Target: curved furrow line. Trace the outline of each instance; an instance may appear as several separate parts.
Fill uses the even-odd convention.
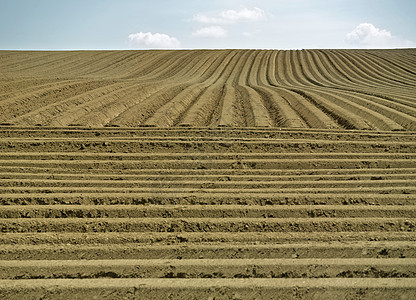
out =
[[[121,72],[120,78],[128,80],[145,80],[148,74],[152,72],[166,62],[169,59],[173,56],[168,52],[163,52],[142,50],[141,55],[133,59],[130,63],[122,65],[120,69],[113,73],[118,74]],[[111,77],[111,74],[107,75]]]
[[[54,85],[74,82],[74,80],[63,80],[57,79],[53,80],[49,79],[45,79],[43,80],[39,80],[34,82],[34,80],[21,80],[14,82],[7,87],[0,87],[0,91],[5,92],[0,94],[0,103],[5,100],[12,98],[26,97],[30,97],[33,93],[37,93],[49,88],[53,88]]]
[[[146,120],[152,117],[155,112],[181,93],[185,89],[191,86],[192,84],[189,80],[188,71],[189,69],[194,70],[191,72],[199,72],[200,76],[195,76],[194,80],[197,81],[205,80],[217,72],[221,62],[221,56],[216,56],[212,64],[204,65],[204,60],[198,59],[199,60],[196,65],[186,62],[188,67],[182,68],[181,72],[184,73],[184,79],[183,83],[179,85],[172,81],[172,83],[167,83],[168,86],[159,92],[153,95],[149,95],[146,97],[141,99],[139,104],[137,103],[124,112],[121,113],[110,123],[119,125],[126,124],[146,125]],[[230,51],[224,51],[224,57]],[[175,122],[179,122],[176,117]],[[178,118],[180,118],[179,114]]]
[[[319,65],[322,73],[328,74],[328,77],[332,79],[338,86],[343,87],[349,87],[358,88],[362,86],[362,82],[350,76],[346,71],[342,69],[334,58],[329,56],[327,52],[320,50],[315,51],[311,52],[318,62],[317,65]]]
[[[219,105],[221,100],[224,96],[225,89],[223,83],[219,82],[216,82],[205,90],[198,98],[196,102],[187,110],[182,118],[178,121],[178,125],[181,126],[205,127],[209,126],[214,123],[214,120],[218,118],[219,112]]]
[[[241,118],[246,125],[244,126],[255,127],[256,125],[255,115],[253,109],[250,94],[247,88],[250,71],[253,67],[254,62],[255,58],[261,53],[257,50],[252,50],[246,62],[242,67],[241,71],[235,81],[235,88],[237,92],[237,103],[239,103],[241,113],[243,114]]]
[[[38,52],[22,52],[17,55],[17,61],[12,62],[10,63],[6,62],[2,62],[2,72],[11,72],[15,73],[17,72],[21,72],[30,68],[34,68],[40,65],[47,63],[52,59],[52,61],[58,61],[62,58],[54,59],[57,55],[59,57],[60,53],[64,57],[68,56],[68,52],[46,52],[40,51]],[[77,55],[74,52],[73,56]],[[29,57],[26,60],[25,57]],[[27,72],[24,74],[27,75]]]
[[[267,71],[266,76],[266,81],[262,83],[268,82],[270,85],[274,86],[278,86],[284,83],[279,83],[279,79],[281,82],[281,78],[277,77],[279,66],[279,62],[282,51],[277,50],[273,50],[273,52],[269,59],[268,66],[266,70]]]
[[[193,61],[197,60],[198,62],[202,61],[199,58],[202,52],[196,53],[192,51],[185,51],[180,55],[174,51],[171,50],[172,54],[176,54],[169,60],[164,61],[160,66],[158,70],[155,70],[143,76],[136,78],[141,81],[158,80],[169,80],[173,79],[176,81],[184,79],[185,81],[189,80],[188,75],[190,71],[194,68]],[[168,65],[168,67],[165,66]]]
[[[334,78],[331,78],[321,64],[321,62],[317,60],[317,57],[313,55],[314,51],[308,50],[303,50],[300,57],[302,61],[302,65],[307,66],[304,70],[307,74],[307,76],[317,82],[322,86],[330,87],[342,85],[343,83],[342,81],[338,81]]]
[[[373,96],[377,98],[385,100],[392,103],[398,103],[396,104],[407,106],[411,108],[415,108],[416,104],[413,100],[414,98],[413,96],[416,91],[416,89],[413,93],[413,89],[406,89],[405,91],[402,89],[384,89],[383,87],[377,88],[377,92],[374,92],[374,89],[362,87],[358,88],[344,87],[339,86],[337,87],[332,87],[332,89],[351,92],[368,96]]]
[[[267,65],[259,70],[258,79],[258,84],[256,87],[257,92],[261,94],[266,107],[273,118],[277,126],[282,127],[304,128],[308,127],[307,123],[289,103],[286,99],[281,93],[282,89],[275,85],[277,81],[271,82],[269,80],[271,77],[267,71],[270,67]],[[271,55],[266,63],[271,64],[275,63]]]
[[[320,105],[316,100],[309,96],[302,90],[294,88],[286,88],[292,93],[287,95],[286,99],[290,103],[293,108],[297,110],[298,114],[302,116],[302,118],[310,127],[315,128],[324,128],[328,129],[343,128],[343,124],[338,122],[339,120],[335,118],[330,112]],[[296,97],[292,94],[295,93]]]
[[[305,59],[306,54],[305,50],[296,50],[296,61],[298,62],[300,74],[304,80],[305,80],[311,85],[319,87],[325,87],[332,84],[329,83],[319,75],[313,74],[314,69],[312,65],[310,60]]]
[[[233,125],[233,102],[235,99],[235,90],[232,86],[231,84],[224,83],[223,86],[223,91],[217,118],[212,121],[215,121],[209,125],[214,126],[223,126],[232,127]]]
[[[132,84],[131,84],[126,87],[126,83],[118,83],[114,84],[111,84],[76,96],[62,101],[61,103],[54,104],[39,113],[34,113],[27,116],[23,116],[25,122],[30,122],[30,124],[36,120],[40,119],[49,126],[62,126],[77,125],[76,120],[95,108],[100,107],[110,99],[117,99],[125,95],[127,89],[133,89]],[[84,126],[88,124],[78,124]]]
[[[0,50],[0,63],[2,66],[6,66],[8,63],[11,64],[16,60],[21,60],[22,54],[22,52],[13,51],[5,50]],[[18,57],[17,58],[17,59],[14,58]]]
[[[143,126],[145,121],[149,118],[161,107],[172,99],[189,86],[185,81],[181,83],[177,83],[165,84],[161,87],[155,87],[158,90],[146,91],[142,94],[133,96],[132,99],[131,106],[127,108],[122,109],[116,114],[113,117],[107,124],[126,127],[132,127]]]
[[[314,100],[306,95],[301,91],[288,87],[288,89],[299,95],[294,97],[292,93],[285,93],[287,97],[282,99],[285,101],[281,101],[287,112],[286,120],[290,120],[297,127],[303,127],[307,124],[312,127],[322,128],[337,128],[339,117],[334,118],[334,115],[328,114],[328,111],[322,111],[322,107]],[[259,82],[263,82],[267,80],[267,77],[264,72],[260,72]],[[293,85],[293,87],[297,88],[299,84],[303,84],[303,82],[297,74],[298,81],[298,85]],[[290,105],[284,105],[287,100]],[[299,67],[293,67],[299,71]],[[271,110],[274,106],[270,104]],[[302,77],[306,79],[306,75]],[[281,89],[278,90],[281,94]],[[265,94],[267,98],[267,91]],[[310,82],[309,85],[314,83]]]
[[[350,112],[335,104],[328,101],[315,93],[310,92],[305,88],[301,90],[291,89],[291,90],[301,95],[320,110],[326,115],[340,127],[346,129],[369,129],[368,125],[353,114],[350,114]]]
[[[62,111],[54,116],[50,119],[49,126],[57,126],[80,125],[84,126],[89,125],[94,125],[93,122],[98,122],[100,127],[101,126],[105,125],[103,121],[93,116],[94,112],[98,112],[101,117],[107,119],[109,118],[107,114],[109,112],[105,109],[114,102],[118,101],[138,91],[138,87],[133,83],[124,83],[117,86],[117,90],[112,86],[106,90],[99,90],[100,95],[97,97],[91,97],[92,95],[85,95],[80,99],[83,103],[77,103],[74,107],[73,105],[68,109]],[[80,124],[81,121],[86,123]],[[89,114],[93,115],[88,116]]]
[[[374,52],[373,54],[381,59],[385,60],[385,61],[395,65],[396,66],[404,71],[408,74],[416,75],[416,64],[413,57],[410,54],[406,55],[401,55],[392,51],[387,57],[383,52]]]
[[[415,84],[415,78],[416,72],[415,72],[411,70],[406,66],[409,64],[400,65],[401,62],[397,62],[393,56],[390,56],[389,59],[386,58],[371,51],[372,52],[366,52],[367,58],[370,56],[374,63],[375,63],[383,67],[383,71],[391,72],[397,76],[399,77],[403,77],[405,78],[412,83]]]
[[[149,73],[160,67],[161,64],[165,63],[165,61],[169,59],[174,55],[168,51],[152,51],[142,50],[142,55],[137,58],[134,63],[124,66],[125,68],[124,75],[119,78],[126,79],[138,79],[145,76]]]
[[[41,121],[43,125],[52,126],[103,126],[102,120],[96,121],[92,117],[86,121],[81,123],[77,120],[94,109],[95,109],[104,107],[105,103],[109,102],[109,99],[118,99],[121,97],[126,95],[126,84],[111,84],[102,88],[96,89],[90,92],[84,93],[68,99],[56,104],[54,104],[38,113],[34,113],[24,117],[24,121],[27,123],[32,124],[36,121]]]
[[[231,127],[236,126],[241,126],[244,121],[240,118],[239,114],[239,110],[241,110],[241,105],[237,100],[240,95],[236,87],[237,83],[242,71],[244,66],[248,63],[248,58],[251,56],[249,51],[236,50],[238,58],[235,63],[231,66],[231,70],[228,76],[223,82],[224,87],[223,96],[221,100],[220,112],[219,117],[215,125],[218,126],[227,126]]]
[[[18,71],[12,69],[16,67],[21,68],[22,66],[26,66],[31,63],[36,64],[50,60],[54,56],[66,56],[69,54],[65,52],[39,51],[19,51],[15,53],[13,60],[5,60],[1,62],[4,69],[4,71]]]
[[[67,77],[71,76],[78,77],[82,77],[86,71],[88,71],[96,65],[102,64],[102,60],[112,56],[112,52],[105,51],[101,52],[85,53],[77,51],[70,56],[65,57],[49,68],[45,68],[42,66],[32,68],[26,71],[29,75],[33,73],[34,76],[59,76],[64,73]]]
[[[299,59],[299,50],[291,50],[289,53],[289,64],[291,65],[291,69],[293,73],[293,77],[295,80],[293,87],[306,86],[313,86],[317,84],[316,82],[311,82],[310,79],[305,76],[303,70],[303,66],[300,64]]]
[[[270,54],[270,52],[266,50],[256,50],[257,53],[253,58],[248,70],[247,70],[245,78],[244,85],[248,86],[246,85],[258,86],[260,81],[262,80],[266,80],[265,72],[262,70],[266,70],[268,61]]]
[[[400,124],[400,128],[392,128],[386,130],[403,130],[404,128],[410,130],[416,130],[416,117],[402,112],[398,110],[396,105],[392,108],[386,105],[386,102],[382,103],[382,99],[373,96],[355,95],[354,96],[349,93],[343,92],[339,92],[350,100],[361,106],[365,107],[376,114],[384,115],[387,119],[391,119],[392,121],[390,125],[395,127],[394,123]],[[338,92],[333,91],[334,95]]]
[[[221,88],[221,98],[216,99],[216,104],[212,113],[209,125],[214,127],[219,126],[232,126],[233,116],[233,111],[232,104],[234,100],[235,95],[231,93],[233,93],[234,89],[230,83],[230,77],[235,77],[235,73],[238,67],[240,67],[242,59],[242,55],[244,51],[240,50],[232,50],[235,54],[231,61],[229,62],[216,83],[217,86],[218,84]]]
[[[307,127],[305,123],[301,124],[301,119],[277,91],[279,91],[269,82],[270,78],[274,84],[278,81],[271,79],[274,76],[266,71],[271,64],[276,64],[275,59],[278,59],[279,54],[273,55],[273,51],[267,51],[261,59],[260,66],[257,70],[257,74],[256,78],[253,77],[254,81],[248,81],[246,85],[250,86],[261,96],[260,100],[262,105],[266,110],[268,117],[273,125],[273,126],[284,127],[290,126],[299,127]]]
[[[87,105],[88,109],[85,113],[72,122],[75,124],[80,124],[93,127],[99,127],[108,125],[112,125],[112,121],[122,113],[126,111],[131,107],[137,104],[138,99],[142,99],[137,94],[152,94],[156,93],[161,89],[156,86],[143,86],[137,87],[134,83],[131,88],[122,89],[109,97],[105,97],[102,101],[96,102],[93,105],[89,104]]]
[[[386,64],[386,62],[372,55],[372,51],[364,51],[359,51],[349,54],[345,52],[349,51],[341,51],[346,55],[351,57],[353,55],[358,62],[363,66],[365,70],[370,70],[372,74],[376,74],[378,78],[385,81],[392,82],[397,86],[406,86],[406,87],[414,85],[414,76],[409,75],[401,69],[397,70],[396,66],[391,64]]]
[[[329,87],[337,86],[352,85],[352,82],[346,79],[345,77],[341,77],[338,73],[333,70],[333,66],[327,61],[329,60],[316,50],[306,50],[305,54],[308,60],[311,60],[311,67],[313,70],[315,76],[320,76],[325,83],[326,81]]]
[[[267,101],[263,97],[261,93],[256,89],[258,87],[259,75],[262,69],[265,69],[267,66],[268,54],[271,53],[264,50],[259,50],[256,54],[252,59],[252,63],[248,66],[249,68],[244,72],[245,78],[245,83],[243,78],[239,78],[241,89],[245,89],[248,97],[249,106],[251,109],[253,116],[254,125],[257,127],[269,127],[275,125],[274,121],[271,117],[267,108]]]
[[[92,52],[94,53],[79,51],[75,51],[72,56],[68,56],[64,57],[57,63],[55,63],[50,66],[46,68],[43,67],[35,68],[27,73],[30,74],[33,70],[34,76],[54,76],[58,77],[62,74],[65,74],[66,77],[78,78],[83,76],[82,68],[90,70],[88,69],[94,65],[94,64],[101,63],[101,61],[107,57],[112,56],[111,51],[99,52]]]
[[[335,56],[338,58],[341,65],[345,70],[350,72],[351,76],[355,77],[367,86],[376,88],[380,86],[387,87],[394,87],[398,85],[393,82],[387,81],[383,78],[378,76],[372,72],[368,72],[366,64],[352,56],[347,55],[340,50],[329,50],[330,53],[334,53],[334,58]]]
[[[217,60],[219,56],[215,55],[216,56],[207,55],[201,52],[199,55],[195,55],[190,59],[186,61],[185,66],[179,72],[175,74],[175,78],[182,78],[190,82],[202,82],[206,80],[214,71],[209,72],[211,66],[213,62]]]
[[[246,92],[248,99],[248,105],[252,110],[254,124],[261,127],[278,126],[283,127],[285,122],[282,115],[279,111],[272,91],[268,91],[263,85],[263,81],[267,81],[267,69],[270,63],[273,51],[257,51],[256,55],[250,60],[252,61],[251,65],[247,65],[247,69],[243,73],[240,79],[239,84]]]
[[[352,54],[346,51],[339,51],[347,57],[349,57],[350,61],[355,61],[355,64],[359,66],[365,72],[372,77],[377,78],[381,81],[386,82],[384,83],[389,83],[395,86],[404,86],[406,87],[412,84],[403,80],[403,76],[397,76],[396,74],[392,73],[390,69],[382,69],[379,61],[377,62],[372,61],[371,57],[361,52],[356,52]]]
[[[179,58],[174,56],[172,58],[173,63],[165,62],[159,66],[158,70],[154,70],[148,74],[144,75],[144,76],[131,79],[138,84],[148,84],[152,85],[157,81],[158,85],[163,86],[163,84],[169,84],[177,82],[185,82],[189,80],[189,74],[192,70],[197,71],[201,68],[205,68],[210,67],[210,65],[206,66],[203,65],[203,60],[199,59],[197,55],[193,55],[190,59],[183,57]],[[167,69],[166,65],[170,65]],[[201,75],[196,75],[198,78]],[[187,56],[191,56],[189,53]],[[195,64],[194,61],[198,61]]]
[[[34,71],[41,73],[47,71],[51,75],[56,75],[64,73],[70,76],[74,75],[78,77],[82,77],[86,75],[84,70],[91,70],[95,65],[99,64],[103,64],[105,60],[110,59],[114,57],[114,51],[106,51],[82,52],[76,51],[71,55],[67,55],[71,52],[68,52],[66,56],[59,60],[50,64],[50,66],[45,66],[35,67]]]
[[[226,51],[227,55],[221,60],[217,61],[210,76],[215,79],[211,85],[204,91],[187,111],[185,115],[181,116],[181,118],[178,122],[178,125],[185,126],[207,126],[214,123],[214,120],[217,119],[221,106],[221,101],[224,95],[224,85],[226,80],[232,71],[232,69],[235,65],[234,61],[237,57],[237,51]]]
[[[131,113],[129,110],[134,109],[138,114],[139,111],[146,112],[140,118],[130,122],[140,122],[140,124],[151,126],[159,122],[168,122],[164,124],[167,126],[177,125],[181,116],[187,109],[189,102],[194,102],[203,91],[205,89],[199,84],[193,92],[191,86],[201,80],[210,81],[211,77],[216,78],[216,75],[220,75],[220,68],[223,56],[217,56],[211,64],[204,64],[204,60],[200,60],[195,66],[190,66],[194,68],[194,72],[199,72],[199,76],[194,77],[193,81],[184,81],[182,85],[178,87],[174,82],[171,87],[153,95],[149,95],[138,103],[137,102],[128,110],[119,114],[120,115],[110,122],[116,125],[131,119]],[[175,97],[176,99],[173,103],[184,101],[179,108],[169,104]],[[162,113],[166,109],[171,110],[171,115],[165,115],[156,112],[160,109]],[[161,103],[156,97],[164,100]],[[191,95],[187,95],[186,92],[192,92]],[[168,98],[169,93],[171,93],[171,99]],[[152,116],[157,113],[157,115],[153,118]],[[224,55],[228,54],[224,51]]]
[[[66,80],[60,80],[52,82],[48,80],[49,83],[38,86],[29,87],[26,89],[22,89],[21,91],[17,91],[15,95],[7,97],[7,94],[4,95],[2,100],[0,101],[0,105],[4,105],[11,104],[15,101],[17,101],[22,98],[35,98],[40,96],[45,93],[51,93],[55,91],[59,91],[59,90],[64,88],[69,85],[83,83],[87,84],[91,81],[80,79],[68,79]]]
[[[288,50],[281,50],[282,55],[277,57],[280,59],[277,63],[278,81],[283,82],[281,83],[286,83],[287,86],[296,86],[298,82],[298,81],[294,76],[294,72],[292,68],[291,60],[290,55],[290,51]]]
[[[369,94],[375,95],[381,98],[394,101],[398,100],[399,101],[404,101],[403,103],[408,105],[410,106],[414,106],[414,100],[413,102],[415,91],[416,93],[416,86],[415,88],[411,87],[405,88],[389,88],[379,87],[376,91],[369,89],[361,88],[361,91],[362,90]]]
[[[330,56],[328,51],[321,50],[317,50],[314,52],[318,58],[322,65],[323,72],[327,72],[329,77],[339,82],[341,86],[352,86],[356,87],[361,85],[361,82],[354,78],[349,75],[345,70],[341,68],[336,60],[332,55]]]
[[[335,86],[330,88],[331,89],[341,90],[350,92],[359,93],[368,96],[373,96],[388,101],[402,105],[414,108],[416,107],[416,103],[414,101],[414,94],[416,91],[416,89],[410,88],[403,89],[395,88],[389,88],[379,87],[376,89],[369,87],[362,86],[362,87]]]
[[[188,80],[193,80],[195,76],[201,77],[199,81],[201,82],[207,80],[213,76],[217,79],[216,74],[218,73],[216,69],[220,66],[220,61],[224,60],[233,50],[220,50],[222,51],[215,55],[210,55],[210,52],[206,53],[209,62],[205,66],[203,63],[203,59],[198,58],[198,64],[194,65],[187,65],[190,67],[190,71],[184,72],[184,78]],[[213,50],[208,50],[211,51]]]
[[[122,51],[123,55],[117,58],[115,57],[105,65],[100,66],[100,67],[90,71],[90,72],[85,74],[85,76],[94,76],[107,77],[120,78],[126,76],[128,73],[129,68],[136,67],[142,67],[141,63],[143,59],[145,59],[148,55],[143,51],[135,51],[130,50],[126,51]]]
[[[182,68],[175,76],[175,78],[182,78],[187,81],[203,82],[204,81],[209,80],[210,77],[214,75],[221,61],[227,56],[227,52],[224,51],[221,55],[212,55],[206,54],[194,57],[195,62],[194,64],[192,59],[192,61],[186,61],[186,67]]]
[[[174,51],[166,50],[162,50],[159,52],[157,51],[159,55],[148,60],[147,61],[145,66],[141,67],[136,71],[123,78],[124,79],[141,79],[139,80],[149,79],[157,77],[161,73],[163,74],[165,69],[170,67],[177,62],[179,54]]]
[[[276,54],[274,58],[274,61],[271,62],[271,67],[268,71],[268,82],[269,82],[274,86],[287,85],[291,84],[286,80],[285,71],[284,57],[285,55],[284,50],[276,50]]]
[[[414,117],[416,117],[416,103],[409,97],[404,98],[402,95],[402,97],[386,92],[387,96],[384,93],[383,95],[377,94],[380,92],[382,92],[382,90],[377,93],[368,92],[361,90],[346,89],[340,88],[335,88],[336,90],[344,92],[350,92],[354,94],[358,94],[362,97],[378,103]]]
[[[84,91],[69,98],[65,97],[61,100],[54,101],[49,104],[33,110],[12,120],[18,124],[32,125],[39,124],[46,125],[50,124],[53,119],[61,116],[67,112],[77,108],[76,107],[85,103],[93,100],[115,91],[122,89],[127,83],[115,82],[102,82],[103,86],[98,87],[88,91]]]
[[[292,91],[288,88],[276,87],[267,87],[261,91],[265,98],[268,98],[271,104],[271,112],[275,111],[277,115],[277,124],[282,127],[308,128],[306,127],[315,128],[333,128],[337,126],[321,111],[299,94]],[[271,92],[275,90],[275,94]],[[277,107],[274,110],[273,107]]]
[[[24,114],[29,113],[33,110],[43,106],[46,106],[60,99],[70,97],[77,94],[80,91],[87,91],[102,85],[102,82],[80,81],[73,81],[69,82],[61,83],[47,89],[41,89],[36,93],[32,93],[4,100],[0,102],[0,108],[2,112],[0,120],[4,121],[16,118]]]
[[[188,54],[180,59],[182,60],[177,59],[175,62],[177,64],[173,66],[168,70],[157,75],[153,80],[166,80],[185,81],[193,80],[192,75],[196,73],[198,77],[202,76],[200,69],[211,70],[211,74],[213,72],[212,67],[210,64],[203,66],[204,58],[203,60],[204,54],[201,49],[198,53]],[[205,80],[206,76],[210,76],[208,71],[204,78],[199,78],[200,82],[201,81]],[[215,57],[214,61],[217,59]]]
[[[180,55],[173,60],[173,63],[171,63],[162,71],[156,74],[151,78],[155,80],[170,79],[179,80],[181,77],[188,81],[187,75],[189,71],[193,68],[193,62],[200,54],[195,54],[190,51],[189,52],[185,52]]]
[[[266,86],[261,83],[260,82],[260,86],[256,87],[257,92],[260,94],[264,101],[266,107],[275,123],[275,125],[279,127],[296,128],[307,128],[308,126],[304,119],[300,116],[298,112],[292,107],[286,99],[280,92],[280,88]]]
[[[106,99],[102,102],[102,106],[96,107],[92,110],[76,120],[75,121],[76,124],[85,124],[91,126],[98,127],[108,125],[114,125],[114,120],[121,114],[126,111],[131,107],[137,104],[138,94],[136,88],[127,90],[123,90],[110,100]],[[170,99],[170,97],[179,97],[168,91],[159,92],[154,86],[149,88],[143,88],[143,93],[152,94],[153,99]],[[143,120],[140,125],[150,126],[167,127],[161,125],[167,125],[159,123],[155,125],[147,122],[148,118]],[[179,87],[173,87],[174,92]],[[188,89],[185,88],[179,95]]]
[[[188,77],[194,79],[187,82],[190,86],[185,89],[170,101],[155,112],[156,113],[143,123],[145,125],[161,127],[169,127],[174,126],[181,122],[183,116],[198,99],[203,92],[218,80],[219,77],[203,75],[207,70],[207,67],[212,65],[212,62],[206,64],[206,60],[200,59],[199,63],[193,67],[192,72],[189,72]],[[207,77],[203,82],[199,82],[205,78],[203,77]],[[205,66],[205,71],[200,69]],[[212,76],[212,71],[211,74],[207,74]]]
[[[0,78],[0,96],[4,96],[10,93],[17,93],[20,89],[29,88],[33,86],[38,86],[44,84],[49,84],[64,80],[63,78],[45,78],[23,77],[14,77],[6,78],[8,77]]]
[[[246,89],[239,85],[235,85],[235,104],[234,113],[235,123],[240,127],[256,127],[256,125],[254,117],[253,110],[250,104],[250,96]]]
[[[199,59],[199,62],[193,66],[191,70],[185,74],[189,80],[193,80],[197,76],[201,78],[200,81],[209,80],[213,75],[217,80],[216,73],[216,69],[220,66],[222,61],[229,55],[230,51],[223,51],[217,55],[211,55],[207,52],[205,59]]]
[[[403,130],[403,127],[391,119],[382,114],[365,107],[365,103],[359,102],[360,104],[350,101],[342,96],[337,95],[334,91],[315,90],[312,91],[308,91],[308,95],[312,96],[315,101],[332,115],[339,120],[339,123],[343,125],[344,128],[349,129],[369,130],[373,129],[382,130]]]
[[[172,98],[176,97],[180,90],[186,88],[185,84],[179,85],[167,82],[163,85],[159,82],[158,87],[152,89],[141,87],[140,93],[125,95],[121,100],[113,101],[83,116],[80,120],[82,123],[87,121],[96,120],[96,122],[105,122],[106,124],[110,123],[116,125],[126,124],[127,121],[130,124],[141,124],[152,115],[150,114],[161,105]],[[137,111],[141,108],[144,113],[140,116],[132,120],[132,112],[128,112],[131,108]],[[192,66],[191,62],[187,63],[192,67],[197,67],[197,71],[205,63],[201,59],[196,66]],[[176,81],[178,81],[178,76],[176,76]],[[201,77],[196,77],[197,81]],[[160,102],[161,99],[164,102]]]
[[[98,51],[97,55],[103,54],[104,56],[100,57],[100,56],[96,56],[94,52],[90,53],[89,60],[85,59],[73,64],[68,66],[68,70],[67,72],[73,76],[80,76],[88,78],[102,78],[106,76],[100,74],[98,70],[104,68],[113,64],[113,60],[117,60],[125,55],[124,52],[116,53],[119,51],[105,51],[102,53]],[[120,78],[114,74],[107,77],[111,78]]]
[[[201,94],[205,91],[209,84],[210,83],[202,83],[194,84],[186,88],[164,105],[154,112],[155,113],[143,122],[143,125],[158,127],[171,127],[177,125],[180,121],[181,115],[187,111],[191,105],[197,101]]]
[[[339,54],[339,52],[329,50],[322,52],[327,56],[331,63],[338,72],[343,74],[351,81],[355,83],[357,87],[372,88],[377,88],[381,85],[378,84],[376,87],[377,82],[372,81],[370,77],[365,74],[360,73],[361,70],[357,71],[358,68],[351,66],[349,61]]]

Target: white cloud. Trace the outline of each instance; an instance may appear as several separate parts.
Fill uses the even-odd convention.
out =
[[[205,27],[198,30],[191,35],[195,37],[212,38],[222,38],[227,36],[227,31],[221,27],[219,26],[208,26],[210,27]]]
[[[266,13],[260,8],[255,7],[251,9],[244,8],[238,11],[236,10],[230,10],[222,11],[219,15],[215,16],[208,16],[201,14],[196,14],[192,20],[200,23],[207,24],[231,24],[239,22],[253,22],[262,20],[266,18]]]
[[[137,33],[129,34],[128,38],[131,45],[135,47],[154,48],[176,48],[180,47],[180,43],[178,39],[174,37],[170,37],[169,35],[158,33],[154,33],[148,32],[146,33],[140,32]]]
[[[392,35],[390,31],[384,29],[376,28],[373,24],[367,23],[363,23],[358,25],[355,29],[346,35],[346,41],[351,44],[357,46],[365,48],[394,48],[411,47],[415,44],[413,42],[401,39]]]
[[[256,7],[251,10],[246,8],[244,8],[239,11],[233,10],[229,10],[221,12],[221,17],[226,20],[228,20],[233,23],[241,21],[257,21],[261,20],[265,18],[265,11],[261,9]]]
[[[230,23],[230,22],[222,18],[216,17],[210,17],[200,14],[195,14],[192,20],[200,23],[207,24],[225,24]]]

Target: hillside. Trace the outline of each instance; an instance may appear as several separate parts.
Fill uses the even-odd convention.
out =
[[[0,52],[0,299],[7,299],[307,299],[412,299],[416,290],[416,49],[402,50],[317,50],[295,51],[218,50],[176,51]]]
[[[168,51],[104,51],[64,52],[32,52],[0,51],[0,124],[63,126],[78,125],[95,127],[110,126],[134,127],[139,126],[171,127],[175,126],[214,127],[218,126],[251,127],[319,128],[331,129],[416,130],[416,49],[402,50],[304,50],[300,51],[232,50]]]

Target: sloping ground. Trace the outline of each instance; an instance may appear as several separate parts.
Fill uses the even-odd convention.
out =
[[[259,299],[278,298],[379,299],[410,299],[416,294],[416,131],[368,131],[333,129],[236,128],[109,128],[93,129],[2,126],[0,132],[0,299],[96,298],[187,299]]]
[[[110,126],[149,126],[166,127],[185,126],[204,127],[208,126],[310,128],[337,129],[416,130],[416,49],[399,50],[313,50],[291,51],[259,50],[137,51],[87,51],[60,52],[0,51],[0,123],[29,126],[39,125],[52,126],[82,125],[95,127]]]
[[[291,51],[241,50],[40,52],[0,51],[0,235],[0,299],[92,298],[195,299],[265,299],[272,298],[411,299],[416,293],[416,49],[398,50],[313,50]]]

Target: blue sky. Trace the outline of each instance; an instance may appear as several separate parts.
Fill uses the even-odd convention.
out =
[[[0,0],[0,49],[52,49],[56,50],[77,49],[145,49],[162,48],[187,49],[210,48],[264,48],[271,49],[330,48],[389,48],[416,47],[416,0],[260,0],[256,1],[246,0],[152,0],[148,1],[140,0]]]

